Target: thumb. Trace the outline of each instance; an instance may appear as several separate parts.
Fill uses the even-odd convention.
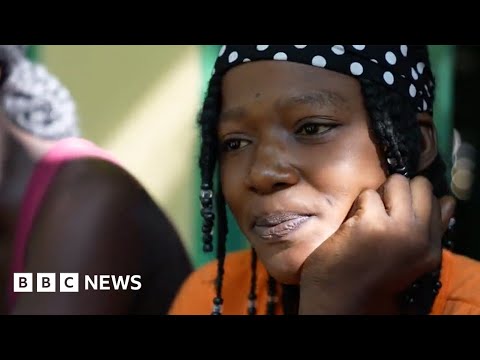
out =
[[[367,212],[371,216],[380,216],[385,213],[385,207],[381,195],[378,191],[370,189],[364,189],[355,200],[352,205],[345,219],[344,218],[344,223],[350,220],[350,222],[354,221],[354,220],[367,215]]]
[[[456,201],[454,197],[450,196],[444,196],[439,200],[441,213],[442,229],[444,233],[447,230],[449,225],[450,219],[454,217],[455,210],[456,206]]]

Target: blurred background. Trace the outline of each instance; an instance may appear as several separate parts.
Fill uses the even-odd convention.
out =
[[[69,88],[77,103],[81,124],[82,135],[115,154],[132,173],[140,180],[169,217],[182,238],[196,268],[215,256],[202,254],[198,195],[200,182],[196,164],[199,141],[195,122],[207,80],[219,49],[218,45],[160,45],[150,46],[72,45],[35,45],[30,48],[30,57],[43,63]],[[473,90],[480,79],[480,46],[430,45],[431,59],[438,85],[435,118],[438,130],[440,149],[448,165],[452,190],[459,200],[455,240],[456,251],[480,259],[480,239],[476,239],[474,225],[480,212],[479,171],[475,165],[476,151],[480,145],[480,120],[476,119],[476,94]],[[229,251],[247,246],[234,223],[230,221]]]

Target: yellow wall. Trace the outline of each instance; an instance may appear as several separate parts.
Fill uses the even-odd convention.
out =
[[[112,46],[48,45],[41,48],[40,59],[69,88],[77,102],[83,136],[113,152],[123,163],[145,186],[171,219],[190,250],[193,239],[192,222],[197,210],[192,207],[192,200],[195,196],[193,184],[196,164],[194,153],[196,137],[195,118],[200,105],[201,71],[200,50],[198,46]]]

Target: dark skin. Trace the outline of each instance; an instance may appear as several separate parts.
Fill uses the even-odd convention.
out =
[[[359,83],[353,77],[301,64],[276,61],[260,61],[235,67],[224,76],[222,91],[222,109],[218,132],[221,148],[221,176],[225,198],[240,227],[251,243],[269,272],[281,283],[300,285],[300,314],[396,313],[394,296],[423,273],[435,270],[441,259],[441,237],[453,213],[455,202],[450,196],[437,200],[427,179],[419,177],[410,180],[400,175],[387,177],[383,160],[371,137]],[[437,155],[435,132],[431,117],[421,113],[418,118],[422,128],[423,144],[419,170],[427,167]],[[285,213],[297,215],[303,220],[295,229],[266,236],[261,226],[266,216]]]
[[[176,231],[167,217],[158,207],[141,185],[127,172],[114,164],[98,159],[79,159],[64,165],[54,179],[43,201],[29,237],[25,262],[25,273],[77,273],[81,275],[141,275],[141,291],[84,291],[81,286],[79,293],[20,293],[11,314],[165,314],[179,286],[192,270],[187,254]],[[2,250],[0,293],[5,294],[9,268],[13,237],[23,195],[35,164],[54,143],[33,137],[16,128],[3,118],[0,125],[3,160],[0,194],[0,207],[2,230],[1,246]],[[6,313],[6,298],[2,297],[2,313]]]

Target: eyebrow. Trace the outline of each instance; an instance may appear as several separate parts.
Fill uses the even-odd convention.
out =
[[[238,106],[222,112],[221,113],[219,117],[219,122],[222,122],[233,121],[237,119],[246,117],[247,116],[247,112],[244,106]]]
[[[286,108],[298,105],[314,105],[323,107],[328,106],[333,106],[339,108],[343,108],[347,102],[345,98],[338,93],[327,90],[319,90],[317,91],[293,96],[283,99],[278,100],[275,104],[275,107],[280,108]],[[220,122],[233,121],[247,116],[248,112],[244,106],[239,106],[223,111],[220,115],[219,120]]]
[[[338,93],[326,90],[320,90],[314,92],[303,94],[297,96],[293,96],[288,98],[279,100],[276,104],[279,107],[287,107],[295,105],[309,105],[332,106],[341,108],[347,103],[346,99]]]

